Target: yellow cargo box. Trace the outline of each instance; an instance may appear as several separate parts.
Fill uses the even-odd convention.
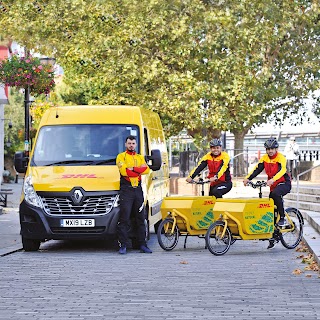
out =
[[[215,217],[217,217],[226,212],[232,215],[236,224],[229,220],[228,221],[228,225],[233,235],[239,235],[238,225],[241,225],[243,233],[249,235],[256,235],[268,233],[272,234],[274,230],[274,203],[272,199],[266,198],[248,199],[217,199],[213,209]]]
[[[166,218],[170,212],[176,213],[178,214],[177,221],[178,227],[180,231],[186,231],[186,221],[188,221],[191,230],[206,230],[211,224],[215,220],[214,217],[213,207],[216,200],[216,198],[212,196],[189,196],[191,197],[181,196],[182,197],[176,196],[178,197],[165,197],[162,202],[161,209],[162,219]]]

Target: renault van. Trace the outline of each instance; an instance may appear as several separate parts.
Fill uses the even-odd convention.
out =
[[[147,162],[151,169],[149,174],[143,176],[142,185],[145,199],[146,213],[146,231],[152,226],[157,227],[161,218],[160,206],[163,198],[169,194],[169,178],[168,157],[163,129],[158,114],[145,109],[131,106],[67,106],[51,108],[46,111],[41,120],[29,160],[24,158],[21,153],[17,153],[15,159],[15,167],[18,172],[25,172],[24,185],[19,209],[22,241],[24,250],[29,251],[35,251],[39,249],[41,242],[52,239],[105,239],[116,236],[116,230],[119,214],[119,197],[120,177],[116,162],[117,155],[125,150],[125,138],[131,134],[137,138],[137,152],[145,156]]]

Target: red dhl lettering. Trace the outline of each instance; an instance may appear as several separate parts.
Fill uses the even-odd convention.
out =
[[[205,200],[203,205],[211,205],[215,203],[211,200]]]
[[[259,204],[258,208],[269,208],[272,206],[268,203],[261,203],[263,204]]]
[[[63,174],[61,178],[63,179],[74,178],[97,178],[96,174]]]

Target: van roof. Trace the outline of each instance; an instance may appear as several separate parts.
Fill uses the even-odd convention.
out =
[[[47,110],[43,116],[41,121],[41,125],[72,124],[108,123],[131,124],[139,124],[145,116],[149,117],[154,114],[152,111],[142,108],[134,106],[103,106],[99,105],[91,106],[83,106],[79,105],[77,106],[69,106],[53,107]]]

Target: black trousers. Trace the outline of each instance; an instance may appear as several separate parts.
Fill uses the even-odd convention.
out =
[[[210,186],[209,195],[210,196],[214,196],[217,198],[222,198],[223,195],[229,192],[232,188],[232,183],[230,180],[229,182],[225,182],[219,183],[220,184],[214,186]]]
[[[281,218],[284,218],[285,215],[284,212],[283,198],[282,197],[291,191],[291,182],[289,181],[287,181],[283,183],[279,183],[274,190],[270,192],[269,197],[273,199]]]
[[[145,215],[144,201],[143,192],[141,186],[134,188],[130,185],[122,185],[120,188],[120,215],[117,229],[118,235],[118,239],[122,247],[123,246],[128,246],[129,235],[128,235],[130,224],[132,214],[135,220],[137,228],[137,237],[139,245],[146,245]]]

